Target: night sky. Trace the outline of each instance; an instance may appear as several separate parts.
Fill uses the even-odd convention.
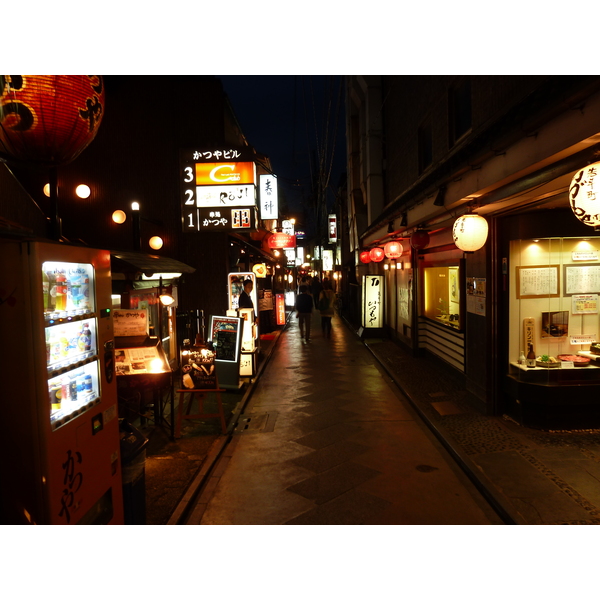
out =
[[[243,75],[239,76],[217,76],[222,82],[248,143],[270,158],[272,167],[278,178],[280,188],[286,194],[291,211],[299,210],[303,203],[309,202],[311,183],[318,174],[318,156],[323,157],[329,176],[330,186],[337,187],[341,175],[345,170],[345,121],[343,79],[339,76],[313,75]],[[328,193],[329,202],[333,202],[333,190]]]

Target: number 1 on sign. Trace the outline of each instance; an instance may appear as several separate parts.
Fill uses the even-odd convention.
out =
[[[193,212],[189,212],[187,216],[187,228],[199,229],[198,228],[197,221],[196,219],[197,213]]]

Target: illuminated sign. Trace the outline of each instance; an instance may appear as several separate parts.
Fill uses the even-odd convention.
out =
[[[295,236],[285,233],[277,232],[279,233],[273,233],[268,239],[268,246],[273,249],[294,248],[296,247],[296,240]]]
[[[256,202],[255,195],[255,186],[251,185],[229,186],[212,185],[208,186],[197,186],[195,205],[198,207],[213,207],[236,206],[254,206]],[[186,201],[184,205],[189,206],[195,204],[193,199],[190,201]]]
[[[286,266],[288,267],[292,267],[296,266],[296,249],[292,248],[283,249],[287,259],[287,263]]]
[[[237,163],[195,163],[195,183],[199,186],[207,185],[211,186],[218,185],[228,185],[251,184],[255,184],[255,163],[251,162],[241,162]]]
[[[268,175],[262,174],[259,176],[260,202],[260,218],[263,220],[278,219],[278,200],[277,179],[274,175],[266,174]]]
[[[384,275],[369,275],[363,277],[362,286],[362,326],[365,328],[379,328],[383,326],[383,296]]]
[[[253,283],[253,288],[251,294],[252,301],[255,308],[258,306],[256,276],[253,272],[237,272],[228,274],[229,310],[237,310],[239,307],[239,297],[243,290],[244,280],[251,279]]]
[[[327,249],[323,250],[323,270],[326,271],[332,271],[333,269],[333,251],[331,250]]]
[[[329,242],[334,244],[337,240],[337,218],[335,214],[328,216],[328,222]]]
[[[282,223],[282,232],[287,234],[290,235],[294,235],[295,231],[294,230],[294,223],[290,220],[283,220]]]
[[[251,230],[256,229],[256,207],[238,207],[236,208],[195,208],[188,212],[184,217],[184,229],[190,231],[210,231]]]
[[[221,214],[218,218],[227,220],[217,222],[215,215],[208,215],[199,211],[209,208],[256,207],[256,167],[253,161],[255,155],[247,148],[221,148],[180,150],[180,172],[182,219],[182,227],[184,231],[200,231],[206,228],[215,230],[240,229],[255,229],[256,216],[251,215],[252,225],[248,226],[247,212]]]
[[[284,325],[286,321],[285,303],[284,294],[276,294],[276,321],[277,325]]]

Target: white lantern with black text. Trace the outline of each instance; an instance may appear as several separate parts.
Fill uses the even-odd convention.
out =
[[[594,163],[577,172],[571,182],[569,189],[569,199],[572,211],[577,218],[586,225],[595,227],[600,226],[600,181],[596,179],[600,171],[600,163]]]
[[[474,252],[483,247],[487,239],[488,233],[488,224],[485,218],[475,214],[464,214],[455,221],[453,228],[453,240],[456,246],[465,252]]]

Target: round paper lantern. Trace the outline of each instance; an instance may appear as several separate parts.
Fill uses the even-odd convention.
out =
[[[396,259],[401,257],[403,253],[403,245],[398,241],[394,240],[387,243],[384,247],[384,253],[387,258],[392,259]]]
[[[381,247],[376,247],[372,249],[371,250],[369,254],[370,257],[373,262],[380,262],[384,259],[385,255],[384,251]]]
[[[427,231],[423,230],[417,230],[411,235],[410,242],[411,246],[416,250],[420,250],[426,248],[430,241],[430,237]]]
[[[475,214],[466,214],[458,218],[455,222],[453,228],[453,239],[456,246],[465,252],[473,252],[478,250],[483,247],[487,239],[488,231],[488,224],[485,218]]]
[[[600,225],[600,181],[595,180],[600,172],[600,163],[594,163],[577,172],[571,182],[569,189],[569,197],[572,210],[575,216],[584,224],[595,227]]]
[[[360,261],[365,264],[367,264],[371,262],[370,252],[368,251],[362,251],[359,256]]]
[[[49,167],[67,164],[77,157],[95,137],[104,113],[105,95],[101,76],[44,75],[40,76],[18,75],[0,76],[0,158],[8,162],[27,162]]]

